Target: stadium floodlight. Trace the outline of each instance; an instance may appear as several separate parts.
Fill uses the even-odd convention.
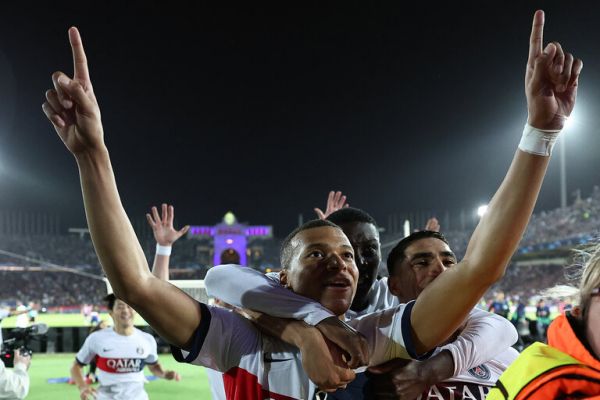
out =
[[[570,131],[576,124],[575,119],[571,116],[566,118],[564,123],[563,130],[566,131]]]
[[[488,207],[488,205],[482,205],[477,208],[477,214],[480,218],[484,216],[487,211]]]

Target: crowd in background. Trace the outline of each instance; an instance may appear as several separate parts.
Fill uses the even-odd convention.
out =
[[[3,295],[2,300],[13,302],[20,300],[26,302],[34,301],[45,307],[70,306],[86,303],[97,303],[107,291],[104,281],[75,273],[53,271],[50,267],[30,261],[32,259],[70,268],[75,272],[82,272],[101,277],[102,272],[88,235],[69,234],[65,235],[0,235],[0,250],[18,254],[19,258],[0,253],[0,291]],[[568,207],[538,213],[533,216],[521,243],[518,255],[534,251],[542,254],[560,247],[573,247],[596,238],[600,221],[600,188],[595,186],[590,196],[585,198],[579,197]],[[543,290],[554,285],[566,283],[563,266],[557,265],[534,265],[519,266],[513,265],[508,268],[505,276],[488,294],[489,300],[497,290],[506,293],[509,298],[533,299]],[[210,266],[211,257],[206,256],[207,244],[197,240],[188,240],[184,238],[176,243],[171,258],[171,279],[203,279]],[[264,242],[261,258],[252,266],[263,271],[277,270],[279,239]],[[448,239],[451,247],[460,259],[463,255],[470,236],[471,230],[445,232],[442,225],[442,231]],[[154,257],[155,243],[152,237],[146,235],[141,238],[143,248],[150,266]],[[10,266],[36,266],[42,269],[26,272],[10,271]],[[382,242],[393,242],[394,238],[383,235]],[[383,261],[386,259],[386,248],[382,248]]]

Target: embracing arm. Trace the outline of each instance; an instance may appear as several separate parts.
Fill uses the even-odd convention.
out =
[[[221,265],[210,269],[207,274],[205,280],[206,289],[208,294],[236,307],[258,311],[276,317],[302,320],[310,325],[315,326],[325,319],[334,316],[331,312],[315,301],[299,295],[285,288],[277,281],[251,268],[234,265]]]
[[[190,347],[194,333],[200,322],[201,314],[199,304],[176,287],[153,276],[150,272],[142,249],[121,203],[108,151],[105,145],[99,107],[94,94],[89,76],[87,62],[80,36],[76,28],[70,28],[69,34],[74,60],[74,78],[71,79],[59,71],[53,74],[54,89],[47,91],[43,110],[67,148],[74,155],[78,165],[85,209],[91,236],[101,264],[117,297],[129,304],[166,340],[179,347]]]
[[[489,204],[488,210],[479,223],[469,243],[464,259],[457,265],[449,269],[426,288],[416,301],[411,318],[413,338],[418,352],[430,350],[450,336],[459,326],[473,307],[492,284],[503,276],[505,269],[521,238],[533,210],[549,161],[549,154],[539,155],[524,151],[520,145],[504,180]],[[577,83],[582,63],[569,54],[564,54],[558,45],[550,44],[542,51],[542,36],[544,20],[543,12],[539,11],[535,13],[530,43],[530,51],[525,82],[529,116],[528,125],[549,132],[537,140],[546,143],[547,136],[556,136],[574,107],[577,89]],[[459,293],[461,296],[446,296],[450,292]]]
[[[470,369],[489,361],[502,352],[513,345],[518,339],[518,334],[513,324],[503,317],[482,310],[474,309],[471,313],[465,327],[454,341],[440,348],[450,352],[454,361],[453,364],[453,371],[451,376],[455,376]]]

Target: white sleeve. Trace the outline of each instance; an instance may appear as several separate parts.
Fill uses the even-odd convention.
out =
[[[17,363],[12,370],[6,369],[4,363],[0,360],[0,399],[15,399],[20,400],[25,398],[28,394],[30,382],[26,366],[21,363]]]
[[[145,337],[149,344],[149,348],[150,350],[147,358],[144,360],[146,364],[155,364],[158,362],[157,345],[155,338],[152,335],[145,333]]]
[[[92,348],[93,343],[95,335],[93,333],[85,339],[84,343],[79,351],[76,356],[76,360],[81,366],[89,364],[94,358],[96,354]]]
[[[489,361],[513,345],[518,339],[518,334],[511,322],[501,316],[478,309],[473,309],[469,315],[466,326],[455,341],[444,346],[440,349],[450,351],[454,360],[454,377],[460,374]]]
[[[232,367],[240,365],[241,356],[253,354],[261,351],[261,339],[260,334],[251,322],[232,311],[218,307],[213,307],[200,303],[201,311],[201,321],[195,332],[191,350],[187,351],[171,345],[171,353],[177,361],[199,365],[219,371],[226,372]]]
[[[411,316],[412,309],[414,305],[414,300],[406,304],[401,304],[396,307],[362,316],[348,322],[348,324],[364,335],[369,345],[370,355],[369,366],[377,365],[396,358],[424,360],[431,356],[432,351],[420,355],[416,352],[412,337]]]
[[[261,312],[275,317],[302,320],[312,326],[316,325],[324,319],[333,316],[331,312],[315,301],[295,293],[281,286],[279,282],[251,268],[234,265],[221,265],[213,267],[209,270],[204,281],[208,295],[219,299],[236,307],[246,308]]]

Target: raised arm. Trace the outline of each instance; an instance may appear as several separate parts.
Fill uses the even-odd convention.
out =
[[[157,245],[156,252],[152,268],[152,274],[158,278],[164,280],[169,280],[169,262],[173,244],[181,237],[187,233],[189,229],[189,225],[184,226],[181,230],[176,230],[173,225],[174,219],[174,208],[172,205],[162,204],[161,209],[161,215],[159,215],[157,208],[153,206],[151,210],[151,214],[146,214],[147,220],[153,232]]]
[[[121,299],[138,311],[147,322],[165,339],[178,347],[189,348],[195,331],[199,325],[201,317],[200,307],[196,301],[177,288],[157,278],[150,273],[143,251],[121,203],[107,147],[104,142],[104,135],[99,106],[95,97],[89,75],[86,57],[78,30],[74,27],[69,29],[69,37],[73,53],[74,67],[73,80],[61,72],[55,72],[52,76],[54,88],[46,92],[46,101],[43,105],[43,110],[67,148],[75,157],[79,170],[87,221],[97,255],[117,297]]]
[[[563,53],[560,45],[551,43],[542,51],[542,38],[545,14],[539,10],[534,17],[525,82],[528,110],[528,123],[519,147],[506,176],[490,203],[487,213],[483,216],[470,241],[463,261],[438,277],[417,299],[411,318],[413,337],[417,351],[424,352],[433,348],[450,336],[464,320],[468,313],[492,284],[503,276],[505,269],[521,238],[532,212],[548,165],[551,145],[573,109],[575,102],[579,74],[582,67],[582,61],[573,59],[573,55]]]

